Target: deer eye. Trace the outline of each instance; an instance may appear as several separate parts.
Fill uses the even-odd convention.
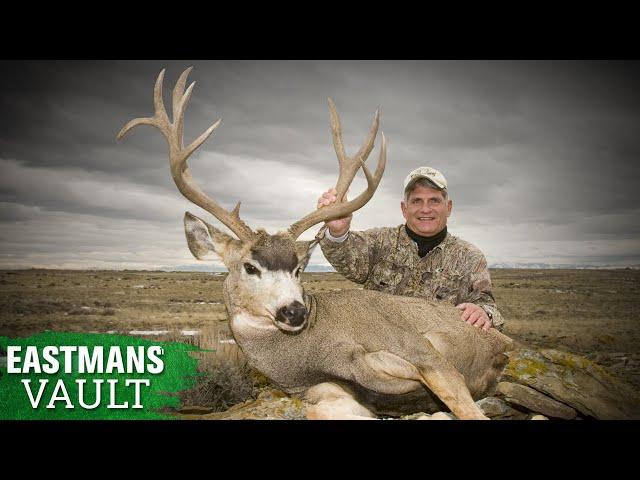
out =
[[[259,270],[256,267],[249,263],[244,263],[244,267],[246,272],[251,275],[253,275],[260,274]]]
[[[301,268],[299,267],[298,266],[294,272],[295,277],[299,277],[301,272]]]

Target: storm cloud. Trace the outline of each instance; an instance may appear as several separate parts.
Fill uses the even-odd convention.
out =
[[[273,232],[283,229],[315,208],[316,198],[335,183],[338,168],[328,123],[327,97],[332,97],[340,113],[347,152],[355,153],[367,135],[376,108],[381,108],[381,127],[388,141],[388,164],[382,183],[371,202],[354,215],[354,230],[401,224],[402,179],[415,167],[426,164],[442,171],[448,180],[454,207],[448,230],[482,248],[490,263],[539,263],[624,266],[640,264],[640,196],[636,192],[640,177],[640,67],[639,62],[513,61],[6,61],[1,63],[0,100],[0,268],[47,267],[78,268],[151,268],[196,264],[185,244],[181,217],[187,209],[219,226],[217,221],[181,196],[169,175],[166,141],[151,127],[138,127],[118,143],[115,135],[129,119],[153,114],[152,88],[159,71],[166,67],[164,99],[169,108],[171,90],[181,71],[193,64],[190,80],[197,82],[185,117],[185,144],[221,117],[224,122],[189,161],[198,185],[227,209],[242,201],[241,215],[249,225]],[[361,172],[349,191],[354,195],[367,185]],[[327,264],[318,248],[310,264]],[[377,163],[380,136],[368,164]],[[311,239],[318,227],[306,231],[302,238]]]

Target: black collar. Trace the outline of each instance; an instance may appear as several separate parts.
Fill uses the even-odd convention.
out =
[[[418,248],[418,253],[421,258],[438,245],[444,240],[447,234],[447,229],[446,225],[445,228],[434,236],[428,237],[422,236],[414,232],[405,224],[405,229],[409,237],[417,244]]]

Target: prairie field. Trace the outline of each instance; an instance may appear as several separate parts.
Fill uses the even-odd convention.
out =
[[[115,332],[136,335],[155,335],[159,339],[183,340],[208,348],[217,348],[228,353],[234,349],[222,300],[222,286],[226,273],[133,271],[18,270],[0,272],[0,335],[13,337],[26,336],[48,330],[70,332]],[[640,270],[530,270],[496,269],[491,272],[496,301],[506,321],[504,333],[530,346],[549,347],[581,354],[609,368],[618,375],[640,387]],[[303,273],[303,284],[309,293],[362,288],[336,273],[314,273]]]

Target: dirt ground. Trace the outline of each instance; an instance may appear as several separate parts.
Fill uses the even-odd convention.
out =
[[[200,339],[196,344],[215,343],[230,339],[222,297],[222,283],[226,274],[181,272],[36,270],[0,271],[0,335],[13,337],[29,335],[47,330],[74,332],[111,332],[128,333],[132,331],[167,330],[174,336],[180,336],[180,331],[189,331]],[[549,347],[581,354],[607,367],[620,376],[640,386],[640,270],[525,270],[497,269],[491,271],[496,301],[506,320],[505,333],[515,339],[533,346]],[[304,285],[309,293],[345,289],[362,288],[336,273],[304,273],[303,278]]]

